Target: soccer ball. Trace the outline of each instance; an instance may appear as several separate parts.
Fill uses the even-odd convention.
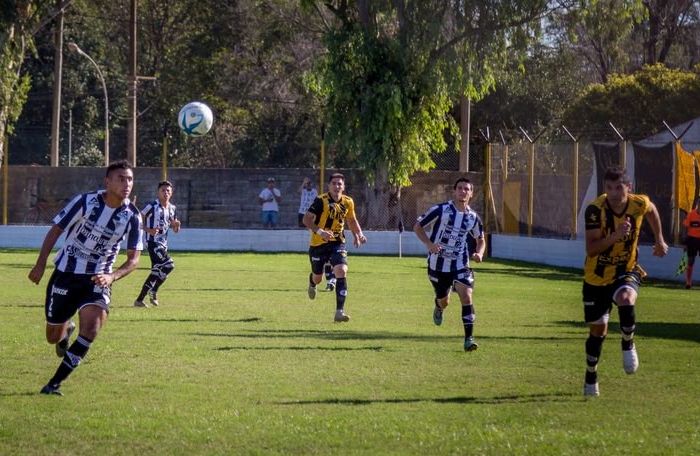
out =
[[[186,135],[195,137],[202,136],[209,131],[213,123],[213,114],[210,108],[205,104],[201,102],[190,102],[181,109],[178,116],[178,124],[180,128]]]

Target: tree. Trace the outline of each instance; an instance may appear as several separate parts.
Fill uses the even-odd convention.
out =
[[[594,138],[601,139],[601,133],[613,133],[607,126],[610,121],[629,138],[640,139],[657,132],[662,128],[662,122],[666,121],[673,125],[695,118],[698,114],[697,107],[700,103],[700,67],[693,71],[670,69],[661,64],[645,66],[631,75],[611,75],[607,83],[590,85],[572,105],[565,115],[564,123],[577,131],[592,134]]]
[[[449,115],[454,101],[464,94],[477,101],[493,86],[495,70],[504,63],[507,49],[520,49],[539,32],[539,21],[547,11],[547,1],[517,0],[504,1],[470,0],[447,2],[440,0],[396,0],[383,2],[336,0],[323,2],[324,7],[313,1],[305,0],[303,6],[330,15],[324,41],[328,51],[318,66],[310,85],[324,105],[329,138],[344,156],[359,166],[374,184],[374,197],[386,200],[387,207],[392,207],[400,197],[400,187],[410,185],[410,176],[418,171],[427,171],[435,166],[430,154],[447,149],[446,135],[456,139],[458,127]]]

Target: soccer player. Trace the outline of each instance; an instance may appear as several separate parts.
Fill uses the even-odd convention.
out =
[[[469,205],[474,188],[471,182],[465,178],[458,178],[453,187],[453,200],[433,206],[424,214],[419,217],[413,227],[414,232],[428,250],[428,277],[435,291],[435,306],[433,312],[433,323],[438,326],[442,324],[444,309],[448,306],[451,289],[457,292],[462,305],[462,318],[465,337],[463,347],[468,352],[476,350],[478,346],[474,339],[473,332],[475,317],[473,301],[474,273],[470,267],[470,252],[468,246],[470,234],[477,242],[471,257],[476,262],[482,262],[485,248],[483,225],[479,216]],[[432,224],[430,235],[426,233],[425,228]]]
[[[635,305],[644,272],[638,264],[638,242],[641,226],[644,219],[649,223],[655,239],[653,254],[662,258],[669,250],[664,240],[660,218],[656,207],[646,195],[631,193],[631,182],[622,167],[611,167],[606,170],[604,177],[604,193],[587,206],[585,213],[585,237],[586,255],[584,268],[583,299],[585,321],[590,329],[585,345],[587,368],[585,373],[584,396],[599,396],[597,368],[608,326],[609,317],[613,303],[617,305],[620,323],[623,369],[628,375],[637,372],[639,362],[633,338],[635,329]]]
[[[700,201],[696,201],[696,204],[692,211],[688,213],[684,221],[684,225],[686,228],[686,239],[685,241],[687,256],[686,277],[685,288],[689,290],[692,286],[692,278],[695,259],[700,251]]]
[[[134,307],[149,307],[143,300],[148,293],[150,305],[159,306],[157,292],[168,276],[175,269],[174,262],[168,252],[168,235],[170,228],[176,233],[180,231],[181,224],[176,215],[176,206],[170,202],[173,194],[173,185],[166,180],[158,183],[156,199],[146,205],[141,212],[143,219],[148,251],[151,262],[151,271],[144,283],[140,293],[134,302]]]
[[[323,275],[325,262],[331,263],[336,280],[336,310],[334,318],[334,322],[346,322],[350,320],[350,316],[345,313],[344,309],[347,292],[346,276],[348,271],[344,229],[346,222],[354,237],[353,243],[357,248],[367,242],[360,225],[356,218],[353,199],[344,194],[345,186],[345,177],[338,172],[330,175],[329,184],[329,191],[317,197],[304,216],[303,221],[305,226],[312,231],[310,242],[309,254],[312,271],[309,276],[308,297],[315,300],[316,294],[316,285],[321,282]]]
[[[55,269],[48,282],[45,302],[46,338],[49,343],[56,344],[56,354],[63,359],[54,375],[41,390],[42,394],[62,395],[60,385],[79,365],[106,321],[110,306],[112,284],[128,274],[136,268],[142,248],[141,233],[141,218],[138,210],[128,199],[133,186],[133,171],[128,161],[117,161],[108,166],[105,179],[105,189],[81,194],[73,198],[56,216],[44,240],[36,263],[29,274],[29,279],[38,285],[45,271],[47,259],[53,247],[65,230],[66,234],[64,243],[54,259]],[[118,255],[121,242],[126,237],[127,259],[114,271],[113,265]],[[71,319],[77,311],[79,318],[79,335],[69,347],[70,337],[75,327]]]

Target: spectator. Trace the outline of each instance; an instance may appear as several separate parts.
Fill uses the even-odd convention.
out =
[[[298,214],[298,227],[306,228],[303,222],[303,218],[308,209],[311,205],[318,194],[310,178],[305,177],[302,184],[300,188],[300,194],[301,196],[299,209]]]
[[[262,206],[262,221],[263,227],[272,229],[276,227],[279,220],[279,202],[281,202],[281,192],[275,186],[275,179],[271,177],[267,179],[267,187],[262,190],[258,196],[259,202]]]

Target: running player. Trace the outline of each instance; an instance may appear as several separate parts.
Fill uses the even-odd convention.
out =
[[[336,295],[336,309],[334,321],[339,322],[346,322],[350,320],[350,316],[345,313],[344,308],[347,292],[346,276],[348,271],[344,229],[346,222],[354,237],[354,245],[358,247],[367,242],[360,225],[356,218],[353,199],[344,194],[345,186],[345,177],[339,173],[335,173],[330,176],[329,183],[329,191],[317,197],[304,216],[303,221],[304,225],[312,231],[309,252],[312,271],[309,276],[308,297],[315,300],[316,294],[316,285],[321,282],[324,270],[324,264],[329,261],[332,266],[336,281],[335,291]]]
[[[104,190],[81,194],[72,199],[53,220],[53,225],[45,237],[36,263],[29,274],[29,279],[38,285],[45,271],[48,256],[62,233],[66,232],[65,242],[55,257],[55,269],[48,283],[45,304],[46,328],[46,338],[49,343],[56,344],[56,354],[63,359],[54,375],[41,390],[42,394],[62,395],[60,385],[79,365],[102,327],[106,322],[110,306],[112,284],[128,274],[136,268],[142,248],[141,235],[141,218],[137,209],[128,199],[133,186],[133,171],[128,161],[117,161],[107,167]],[[127,259],[114,271],[113,265],[118,255],[121,242],[126,237]],[[79,336],[69,347],[70,337],[75,327],[71,319],[77,311],[79,318]]]
[[[683,223],[686,229],[686,237],[685,242],[687,257],[687,264],[685,272],[686,275],[685,288],[689,290],[692,286],[692,278],[695,260],[696,257],[700,251],[700,201],[696,201],[694,208],[688,213]]]
[[[469,205],[474,189],[470,181],[465,178],[458,178],[453,187],[453,200],[433,206],[424,214],[419,217],[413,227],[414,232],[428,250],[428,277],[435,291],[435,306],[433,312],[433,323],[438,326],[442,324],[444,309],[448,306],[451,289],[457,292],[462,306],[462,318],[465,337],[463,347],[465,351],[475,351],[478,347],[473,335],[475,316],[473,301],[474,273],[469,264],[470,252],[468,247],[470,234],[477,242],[471,257],[476,262],[482,262],[485,248],[483,225],[479,216]],[[424,228],[432,224],[429,237]]]
[[[633,338],[636,325],[635,314],[635,305],[644,272],[638,264],[638,244],[640,229],[644,218],[649,223],[655,239],[653,254],[662,258],[667,253],[668,247],[664,240],[660,218],[656,207],[646,195],[631,193],[631,183],[623,168],[611,167],[605,172],[604,179],[605,192],[588,205],[585,212],[586,241],[586,255],[584,268],[583,299],[585,321],[589,327],[589,336],[585,344],[587,359],[584,388],[584,396],[599,396],[597,368],[608,326],[609,317],[613,302],[617,305],[620,323],[623,369],[628,375],[637,372],[639,362]]]
[[[173,194],[173,185],[166,180],[158,183],[156,199],[146,205],[141,211],[143,218],[148,251],[151,262],[151,271],[144,283],[140,293],[134,302],[134,307],[149,307],[143,300],[148,293],[150,305],[159,306],[157,293],[160,287],[174,269],[174,263],[168,252],[168,234],[171,227],[174,233],[179,232],[181,224],[176,215],[176,206],[170,202]]]

